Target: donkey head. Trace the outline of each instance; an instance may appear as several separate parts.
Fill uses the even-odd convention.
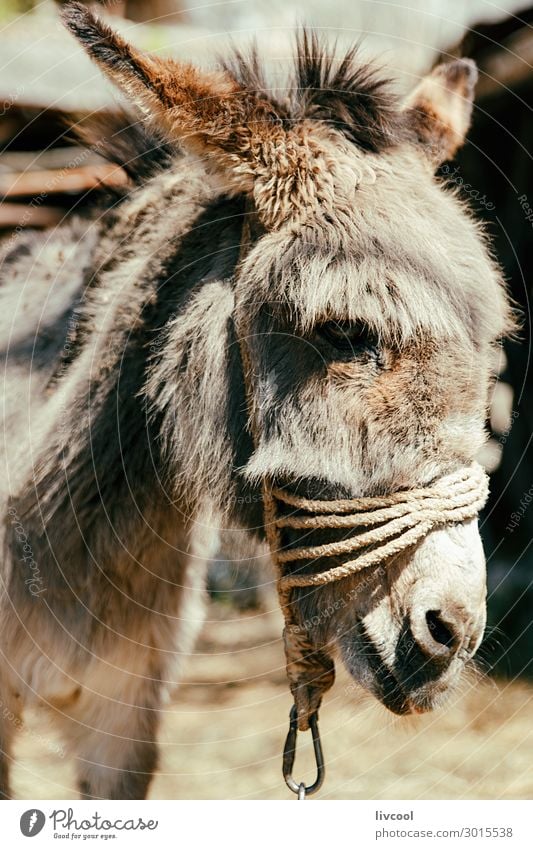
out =
[[[254,59],[213,73],[139,53],[77,3],[67,6],[66,23],[101,68],[130,96],[160,132],[202,159],[215,192],[245,195],[247,204],[240,262],[234,278],[234,320],[243,355],[243,366],[255,447],[242,473],[252,482],[268,481],[309,498],[352,498],[423,486],[442,474],[472,462],[483,443],[488,394],[498,340],[510,324],[504,289],[479,229],[460,202],[436,180],[433,172],[461,146],[469,126],[476,69],[469,60],[456,60],[439,67],[420,83],[406,104],[398,105],[385,83],[350,55],[336,65],[307,36],[300,40],[295,80],[280,94],[269,93]],[[317,647],[336,645],[353,677],[396,713],[429,710],[447,693],[480,643],[485,625],[485,561],[476,521],[433,531],[416,547],[377,568],[321,589],[302,588],[294,594],[299,619]],[[306,543],[316,544],[333,538],[318,530],[306,535]],[[298,562],[297,568],[314,572],[332,563]],[[296,544],[296,531],[287,532],[287,545]]]

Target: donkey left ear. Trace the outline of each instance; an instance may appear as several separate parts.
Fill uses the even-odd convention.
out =
[[[103,71],[142,111],[148,119],[155,120],[168,138],[181,142],[184,147],[213,162],[241,190],[251,190],[252,184],[253,137],[278,120],[274,108],[266,101],[242,89],[230,75],[223,71],[200,71],[190,64],[146,54],[125,41],[121,36],[79,2],[70,2],[64,8],[62,15],[65,25],[81,43],[89,55]]]
[[[478,73],[475,63],[469,59],[457,59],[438,66],[422,80],[409,97],[404,108],[409,114],[409,120],[418,141],[422,146],[426,155],[435,167],[452,158],[459,147],[464,143],[471,120],[475,85],[478,78]]]

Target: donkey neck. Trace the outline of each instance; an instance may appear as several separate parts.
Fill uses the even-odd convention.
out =
[[[100,515],[107,499],[120,514],[112,520],[130,525],[154,499],[189,516],[208,501],[227,514],[239,514],[240,522],[256,502],[248,487],[242,486],[236,469],[247,461],[249,451],[238,348],[233,337],[231,280],[238,258],[243,212],[242,199],[216,196],[184,160],[176,173],[160,175],[117,207],[104,222],[100,244],[93,256],[91,279],[79,310],[69,355],[60,366],[50,399],[48,417],[54,416],[43,442],[35,484],[24,487],[22,511],[63,528],[77,515],[86,533],[93,527],[100,538],[107,533]],[[65,477],[72,481],[72,486],[64,487]]]

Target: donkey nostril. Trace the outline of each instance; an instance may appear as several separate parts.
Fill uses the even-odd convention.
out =
[[[441,610],[428,610],[426,614],[426,623],[431,637],[434,642],[446,647],[449,652],[455,653],[460,649],[465,637],[465,625],[461,617],[448,616],[444,616]]]
[[[447,624],[440,618],[440,610],[429,610],[426,614],[426,621],[431,635],[436,643],[453,648],[454,644],[457,640],[457,636],[452,630],[449,624]]]
[[[428,660],[447,665],[460,651],[464,644],[471,626],[468,611],[458,604],[447,601],[441,605],[435,599],[424,604],[416,607],[410,613],[410,628],[415,644]]]

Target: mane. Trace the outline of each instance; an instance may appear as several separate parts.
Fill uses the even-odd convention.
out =
[[[231,58],[222,62],[222,66],[243,89],[261,94],[266,100],[270,101],[289,124],[302,119],[319,120],[341,131],[349,141],[364,151],[379,153],[408,138],[410,132],[390,80],[380,73],[379,69],[359,59],[359,46],[352,47],[343,56],[339,55],[335,45],[329,46],[312,31],[305,29],[297,34],[293,71],[289,78],[287,96],[281,100],[266,78],[257,46],[245,54],[235,49]]]
[[[389,79],[379,73],[378,69],[360,60],[358,45],[339,57],[335,45],[329,47],[314,33],[304,29],[297,34],[293,68],[283,98],[268,81],[258,48],[254,46],[245,54],[235,47],[230,58],[220,60],[222,67],[244,91],[258,93],[274,106],[287,125],[308,119],[320,121],[342,132],[349,141],[363,151],[378,154],[407,139],[410,132]],[[168,168],[179,153],[179,146],[163,139],[155,127],[145,123],[139,115],[122,109],[116,112],[103,112],[78,121],[71,127],[71,132],[79,143],[96,151],[107,160],[123,168],[133,185],[141,185]]]

